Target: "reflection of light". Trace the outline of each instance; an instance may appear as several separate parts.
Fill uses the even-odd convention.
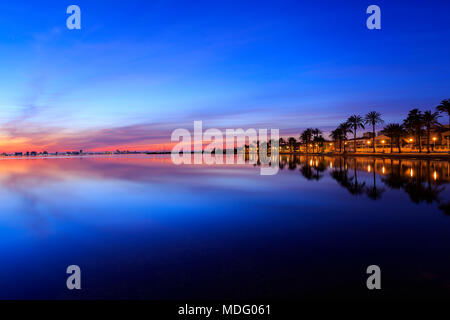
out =
[[[434,174],[434,180],[437,180],[437,173],[435,170],[433,176]]]
[[[385,167],[383,165],[382,170],[383,175],[385,172]]]
[[[371,166],[369,164],[367,168],[368,172],[371,172]]]
[[[318,161],[316,159],[315,165],[318,166]]]
[[[330,168],[333,168],[333,165],[331,161],[330,164]]]
[[[313,160],[310,160],[310,164],[312,167],[313,164]]]
[[[410,172],[410,176],[413,177],[413,170],[411,167]]]

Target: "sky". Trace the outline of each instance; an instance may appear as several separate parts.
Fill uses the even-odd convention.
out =
[[[179,127],[193,131],[193,121],[202,120],[204,128],[277,128],[283,136],[298,136],[306,127],[317,127],[327,133],[352,114],[364,114],[373,110],[379,111],[386,122],[400,122],[411,108],[432,109],[442,100],[450,98],[450,1],[244,1],[177,1],[165,0],[139,1],[73,0],[69,2],[58,0],[18,0],[0,4],[0,152],[28,151],[107,150],[169,150],[171,132]],[[376,3],[381,9],[381,30],[368,30],[366,26],[366,7]],[[77,4],[81,10],[81,30],[69,30],[66,26],[67,6]]]

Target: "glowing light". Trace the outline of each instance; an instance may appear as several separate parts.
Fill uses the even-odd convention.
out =
[[[413,142],[413,139],[411,138],[408,140],[411,142]]]
[[[368,165],[367,170],[369,172],[371,172],[371,167],[372,166]]]
[[[414,173],[413,174],[413,170],[411,167],[410,172],[410,176],[413,177]]]
[[[437,180],[437,173],[435,170],[433,176],[434,176],[434,180]]]
[[[310,164],[312,167],[313,164],[313,160],[310,160]]]
[[[435,137],[433,137],[433,141],[436,141],[438,139]]]
[[[333,168],[333,165],[331,161],[330,164],[330,168]]]
[[[385,140],[382,140],[382,144],[386,143],[385,142]]]
[[[385,167],[383,165],[382,169],[382,173],[385,174]]]
[[[369,144],[370,146],[371,142],[370,140],[366,142],[368,143],[366,144]]]

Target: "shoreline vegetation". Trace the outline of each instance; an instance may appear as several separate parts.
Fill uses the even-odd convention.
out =
[[[278,156],[321,156],[344,157],[365,157],[388,158],[409,158],[413,159],[416,158],[431,159],[450,160],[450,153],[444,152],[416,153],[418,152],[404,153],[393,153],[385,152],[387,153],[379,152],[374,153],[368,152],[317,152],[307,152],[309,153],[293,151],[295,152],[285,152],[281,151]],[[171,151],[157,152],[150,152],[144,151],[142,152],[124,152],[118,153],[104,152],[100,152],[72,154],[39,154],[31,156],[21,155],[23,156],[17,156],[11,155],[7,157],[0,157],[0,159],[35,159],[58,158],[77,158],[82,157],[105,156],[130,155],[170,155]],[[223,156],[226,157],[226,150],[224,150]],[[190,152],[192,155],[198,152]],[[238,153],[235,149],[234,154]],[[248,151],[244,153],[248,155]]]
[[[376,155],[389,156],[403,154],[410,156],[435,155],[450,155],[450,98],[442,101],[439,105],[435,107],[435,111],[430,110],[422,111],[418,109],[411,109],[402,123],[388,123],[381,131],[376,131],[377,126],[384,124],[381,113],[374,111],[369,112],[364,116],[356,114],[352,115],[329,134],[329,140],[325,139],[320,128],[308,128],[301,133],[298,142],[295,137],[290,137],[286,140],[282,138],[279,139],[279,153],[303,153],[307,154],[326,153],[361,155]],[[442,124],[437,120],[443,116],[448,117],[448,125]],[[371,130],[365,132],[358,138],[358,133],[367,128]],[[270,148],[270,144],[262,147]],[[260,147],[259,142],[256,147]]]
[[[418,109],[411,109],[402,123],[390,123],[384,126],[382,130],[376,131],[377,126],[384,124],[381,113],[374,111],[369,112],[364,116],[354,114],[329,133],[329,139],[325,139],[321,130],[317,128],[308,128],[301,133],[298,141],[295,137],[279,138],[279,142],[272,140],[267,142],[253,141],[247,145],[234,149],[234,153],[258,153],[261,149],[268,154],[275,150],[278,154],[307,155],[360,156],[397,157],[436,157],[450,159],[450,98],[442,101],[439,105],[435,107],[435,111],[430,110],[422,111]],[[48,153],[47,151],[39,152],[34,151],[6,153],[0,154],[0,158],[9,157],[19,158],[87,156],[103,155],[140,154],[154,155],[171,154],[171,151],[127,151],[122,150],[98,152],[86,152],[80,151],[73,151]],[[441,124],[438,120],[443,115],[448,116],[448,125]],[[363,133],[359,138],[357,134],[366,129],[366,125],[371,130]],[[211,153],[219,153],[214,149]],[[228,150],[220,150],[224,153]]]

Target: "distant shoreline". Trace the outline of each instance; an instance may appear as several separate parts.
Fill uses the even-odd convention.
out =
[[[450,153],[378,153],[354,153],[350,152],[344,153],[336,153],[332,152],[322,153],[312,153],[290,152],[284,152],[279,154],[281,156],[329,156],[336,157],[334,156],[347,157],[366,157],[389,158],[430,159],[450,160]],[[166,155],[171,154],[170,150],[165,152],[140,152],[118,153],[94,153],[72,154],[51,154],[45,155],[41,154],[30,156],[32,155],[6,155],[0,156],[0,160],[9,160],[7,159],[16,160],[51,159],[90,158],[90,157],[126,156],[139,155],[143,156],[148,155]],[[195,152],[191,152],[191,154],[195,154]]]
[[[310,155],[319,156],[330,156],[353,157],[371,157],[394,158],[426,158],[424,159],[431,158],[436,159],[436,158],[450,160],[450,154],[448,153],[389,153],[332,153],[334,152],[328,153],[296,153],[280,153],[280,155],[287,155],[306,156]]]

